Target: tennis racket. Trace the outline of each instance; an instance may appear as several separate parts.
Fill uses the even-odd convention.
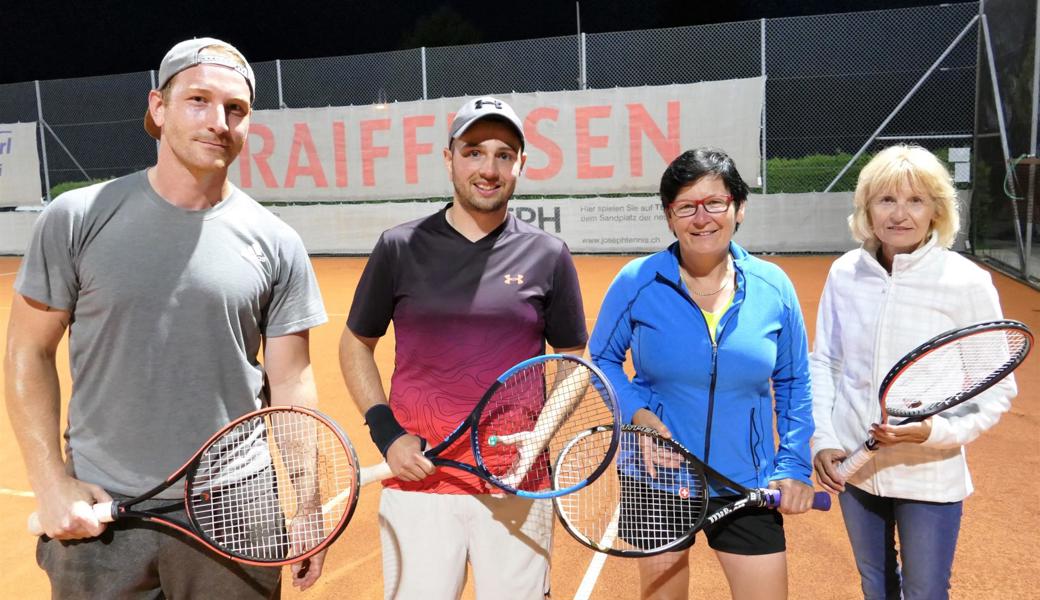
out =
[[[348,439],[330,418],[314,410],[298,407],[272,407],[245,414],[216,433],[182,466],[159,485],[141,495],[127,500],[94,504],[94,511],[101,523],[131,518],[164,524],[184,533],[219,555],[243,563],[268,566],[285,565],[301,561],[325,549],[344,530],[352,515],[357,501],[359,471],[356,455]],[[184,500],[147,510],[136,510],[134,506],[177,484],[183,479]],[[29,518],[29,531],[36,535],[44,534],[35,511]],[[185,508],[186,522],[168,517],[169,511]]]
[[[942,333],[914,349],[895,364],[883,379],[879,394],[882,415],[905,418],[899,425],[920,421],[969,400],[1001,381],[1023,362],[1032,348],[1033,336],[1025,324],[1011,320],[999,320],[980,323]],[[868,462],[880,446],[872,436],[837,467],[838,474],[844,482]]]
[[[754,507],[778,508],[782,492],[770,489],[749,489],[730,480],[701,461],[680,444],[646,427],[626,425],[622,427],[620,444],[611,469],[594,483],[573,494],[553,499],[554,507],[564,527],[577,541],[596,551],[623,557],[645,557],[683,548],[699,530],[745,508]],[[554,474],[558,487],[565,487],[584,471],[585,452],[602,444],[609,431],[593,428],[572,440],[559,457]],[[829,511],[831,500],[827,492],[816,492],[812,508]]]
[[[439,444],[424,453],[436,465],[455,468],[477,476],[508,493],[530,498],[550,498],[574,492],[597,478],[608,466],[616,450],[619,436],[619,413],[614,389],[599,369],[584,359],[572,355],[548,354],[523,361],[506,371],[489,387],[468,417]],[[554,488],[551,467],[567,442],[583,431],[598,426],[605,432],[587,447],[583,475],[571,479],[567,486]],[[361,485],[393,477],[390,467],[385,463],[362,469]],[[458,449],[459,441],[467,433],[475,464],[467,464],[441,456]]]

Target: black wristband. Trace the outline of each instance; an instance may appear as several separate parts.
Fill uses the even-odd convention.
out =
[[[389,446],[400,437],[407,433],[396,419],[390,407],[385,404],[376,404],[365,412],[365,423],[369,428],[371,438],[385,459]]]

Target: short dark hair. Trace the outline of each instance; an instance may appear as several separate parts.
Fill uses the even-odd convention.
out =
[[[660,187],[660,194],[662,206],[666,213],[682,188],[695,183],[702,178],[708,176],[719,176],[722,180],[738,210],[746,200],[749,193],[749,188],[740,175],[732,158],[723,151],[715,148],[697,148],[684,152],[671,162],[662,175]]]

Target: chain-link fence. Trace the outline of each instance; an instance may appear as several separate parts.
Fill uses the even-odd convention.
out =
[[[759,183],[764,193],[851,189],[858,169],[852,166],[839,181],[833,181],[861,148],[865,156],[894,140],[914,141],[945,153],[945,147],[971,145],[974,123],[978,3],[766,20],[626,32],[592,34],[336,57],[256,63],[258,109],[340,106],[484,94],[641,86],[767,76],[762,142],[765,178]],[[154,71],[121,75],[0,85],[0,123],[38,121],[44,129],[40,176],[46,187],[79,180],[107,178],[131,172],[155,162],[155,144],[140,127]]]
[[[985,3],[989,41],[983,40],[987,58],[981,62],[979,75],[978,122],[976,127],[972,218],[973,250],[976,255],[1017,276],[1036,287],[1040,287],[1040,162],[1036,158],[1040,151],[1040,141],[1037,137],[1037,94],[1040,90],[1037,40],[1040,36],[1036,29],[1040,21],[1035,0],[1003,0]]]

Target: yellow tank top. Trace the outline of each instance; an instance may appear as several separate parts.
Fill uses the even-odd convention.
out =
[[[716,312],[710,312],[700,309],[707,323],[710,335],[713,343],[716,343],[716,330],[721,318],[732,304],[734,295],[730,294],[728,301],[721,309]]]

